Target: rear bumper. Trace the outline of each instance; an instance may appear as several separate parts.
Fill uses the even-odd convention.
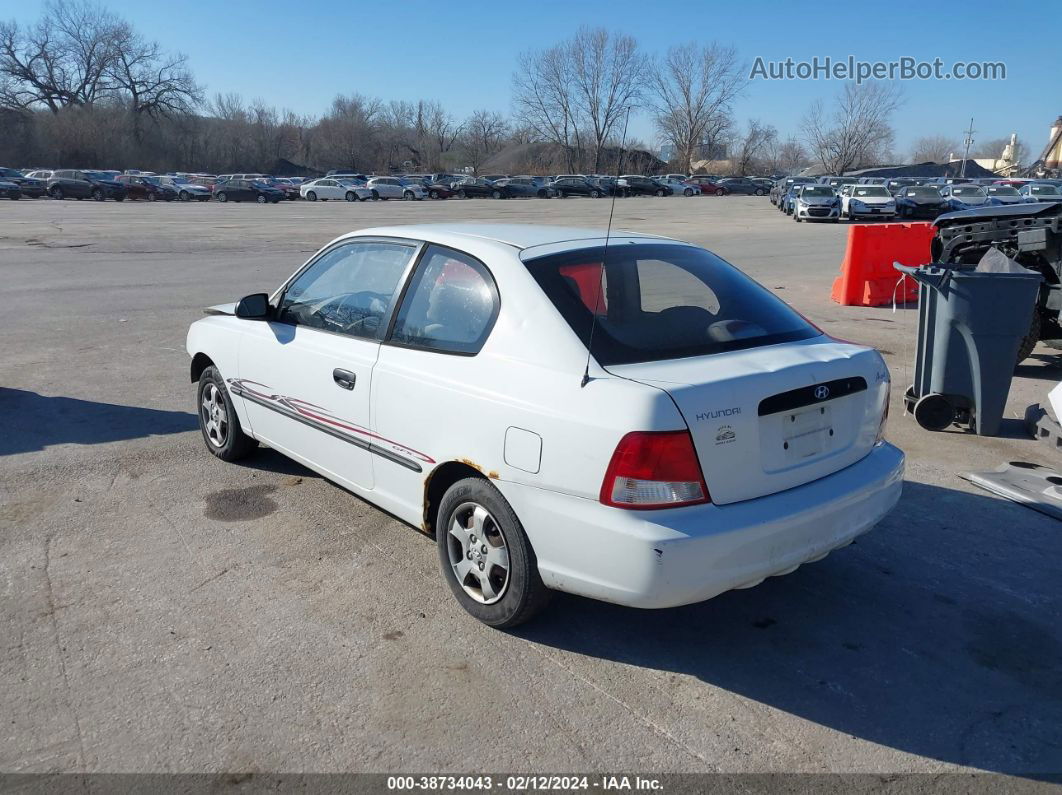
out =
[[[548,587],[618,604],[644,608],[662,608],[703,601],[728,590],[754,586],[767,577],[788,573],[804,563],[816,561],[875,526],[898,501],[902,488],[904,454],[888,443],[878,446],[860,461],[825,478],[772,495],[728,505],[707,505],[660,511],[630,511],[608,507],[594,501],[505,482],[495,482],[516,510],[538,557],[540,575]]]

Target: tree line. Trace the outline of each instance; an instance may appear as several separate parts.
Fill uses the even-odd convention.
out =
[[[734,48],[715,43],[675,45],[660,55],[645,54],[634,37],[588,26],[556,45],[520,54],[513,69],[511,114],[485,108],[458,120],[438,100],[389,101],[356,93],[338,95],[320,116],[311,117],[229,93],[207,96],[184,55],[168,52],[113,13],[82,0],[52,0],[35,24],[0,23],[0,162],[18,165],[103,167],[193,171],[268,171],[284,160],[318,171],[335,168],[364,172],[411,169],[437,172],[468,168],[478,174],[503,150],[513,154],[503,161],[507,172],[603,173],[619,166],[622,158],[647,146],[628,135],[629,116],[648,113],[658,136],[672,153],[669,168],[688,173],[726,153],[726,170],[734,174],[789,172],[813,164],[832,174],[894,158],[891,119],[902,100],[898,90],[885,83],[846,84],[835,99],[812,103],[798,133],[782,139],[773,125],[757,119],[737,123],[733,106],[748,88],[748,68]],[[651,159],[644,151],[636,164],[648,167]]]

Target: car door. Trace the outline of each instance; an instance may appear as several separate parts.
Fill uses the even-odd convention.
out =
[[[372,454],[378,445],[371,429],[371,376],[398,292],[419,247],[418,242],[364,239],[343,241],[323,252],[303,269],[277,297],[273,320],[247,321],[239,350],[238,377],[229,387],[244,400],[251,431],[258,438],[340,482],[362,488],[373,488]]]

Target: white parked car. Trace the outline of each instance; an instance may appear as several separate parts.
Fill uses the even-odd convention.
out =
[[[159,184],[170,187],[177,192],[179,200],[184,201],[196,200],[201,201],[209,201],[213,195],[211,189],[203,185],[191,182],[186,176],[169,176],[165,175],[154,178]]]
[[[852,221],[860,217],[874,217],[891,218],[896,215],[896,205],[894,197],[883,185],[865,184],[849,184],[842,187],[840,195],[841,204],[840,215]]]
[[[396,177],[373,177],[368,180],[366,186],[372,193],[373,198],[384,199],[424,200],[428,194],[424,185]]]
[[[805,184],[797,186],[793,206],[792,214],[796,222],[807,220],[827,220],[837,223],[840,213],[840,199],[832,187],[826,184]]]
[[[901,494],[904,455],[883,439],[891,383],[886,365],[876,350],[831,338],[735,268],[704,249],[674,240],[625,232],[607,241],[600,230],[522,225],[440,224],[367,229],[332,240],[275,291],[209,309],[186,336],[201,428],[208,450],[225,461],[244,457],[261,441],[436,538],[442,573],[463,608],[491,626],[512,626],[534,615],[554,589],[625,605],[660,608],[697,602],[818,560],[872,528],[894,505]]]
[[[373,192],[363,182],[359,183],[353,180],[324,177],[299,185],[300,196],[308,201],[329,200],[363,201],[373,198]]]

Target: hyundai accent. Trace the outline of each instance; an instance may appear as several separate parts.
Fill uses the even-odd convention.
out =
[[[340,237],[319,251],[276,290],[212,308],[188,330],[187,342],[202,434],[209,452],[228,462],[248,455],[260,441],[436,538],[442,575],[460,604],[477,619],[496,627],[515,626],[537,613],[552,589],[644,609],[695,603],[793,570],[850,543],[881,520],[901,496],[904,455],[883,439],[891,380],[882,356],[871,348],[831,338],[734,267],[701,247],[645,234],[545,226],[444,224],[367,229]]]

